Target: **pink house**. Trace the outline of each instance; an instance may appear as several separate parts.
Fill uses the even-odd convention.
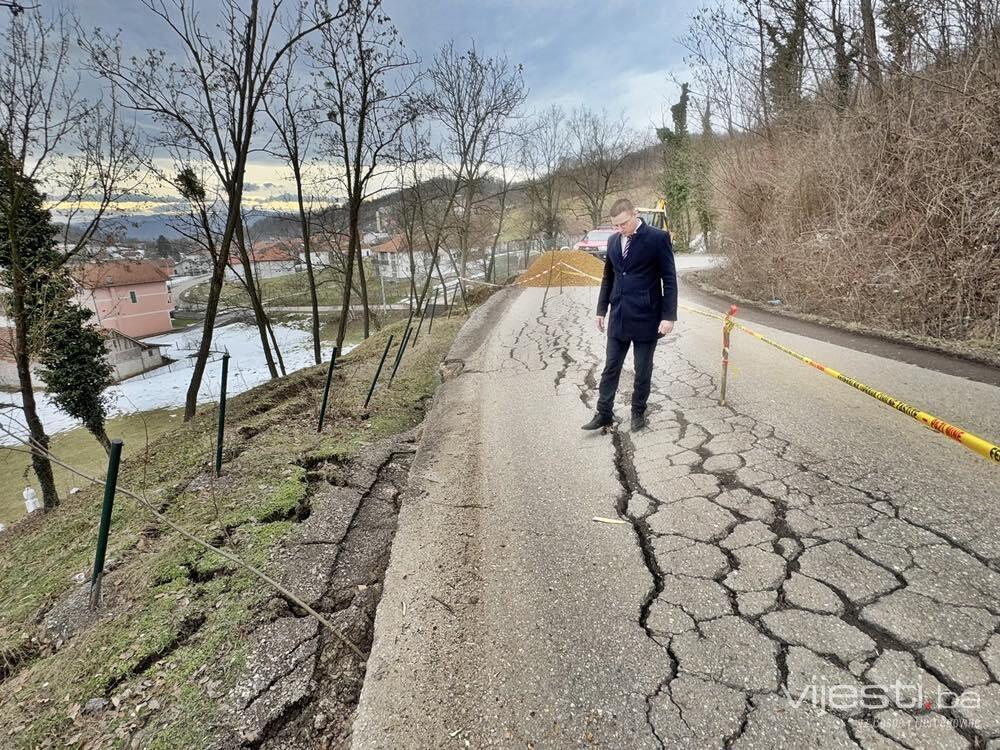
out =
[[[138,338],[168,331],[172,328],[170,315],[173,305],[167,286],[168,273],[156,264],[146,261],[116,261],[82,265],[72,272],[78,287],[77,299],[79,303],[95,312],[97,324],[103,328],[113,330],[134,338]]]

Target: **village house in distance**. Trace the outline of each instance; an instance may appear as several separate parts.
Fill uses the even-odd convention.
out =
[[[78,286],[77,300],[80,305],[93,311],[98,325],[102,328],[115,331],[136,338],[167,332],[172,329],[170,313],[174,306],[167,286],[168,274],[160,265],[147,261],[113,261],[83,264],[73,269],[72,275]]]
[[[138,338],[171,331],[172,327],[170,314],[173,305],[167,286],[169,271],[164,267],[149,261],[120,260],[84,264],[76,267],[70,272],[77,287],[76,303],[95,312],[91,322],[107,332],[107,358],[112,367],[114,378],[119,381],[156,368],[168,362],[159,345],[143,342]],[[5,325],[0,328],[0,387],[16,389],[19,385],[13,354],[13,329]],[[44,389],[44,383],[33,373],[33,381],[38,389]]]
[[[112,367],[117,381],[157,368],[168,361],[163,355],[160,346],[142,341],[138,338],[168,332],[172,329],[171,314],[173,303],[167,284],[170,273],[168,267],[149,261],[123,260],[83,264],[73,270],[72,275],[77,285],[77,302],[95,313],[94,323],[108,332],[108,360]]]
[[[409,246],[404,234],[398,233],[371,247],[369,252],[374,261],[376,270],[380,278],[387,280],[402,280],[409,279],[411,275]],[[431,254],[426,249],[414,247],[413,260],[418,281],[426,276],[430,265]]]
[[[288,243],[281,240],[275,240],[262,243],[249,252],[249,258],[258,279],[271,278],[295,273],[297,269],[297,261]],[[243,277],[242,259],[238,256],[231,256],[228,260],[225,276],[225,280],[231,282],[241,281]]]

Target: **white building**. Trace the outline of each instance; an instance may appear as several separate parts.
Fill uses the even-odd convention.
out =
[[[206,273],[210,273],[212,269],[212,264],[211,257],[206,253],[192,253],[182,257],[176,265],[174,270],[176,275],[181,276],[194,276]]]
[[[385,241],[370,248],[370,255],[375,266],[376,272],[380,277],[386,280],[396,280],[407,279],[411,278],[410,254],[405,235],[397,234]],[[430,267],[432,254],[422,249],[414,249],[413,254],[413,262],[418,280],[425,277]]]
[[[271,278],[295,273],[298,265],[296,257],[284,247],[284,243],[275,242],[257,246],[250,252],[250,261],[257,278]],[[243,280],[243,265],[240,256],[231,256],[228,260],[225,279],[233,282]]]
[[[157,368],[169,362],[162,352],[164,345],[153,344],[141,341],[125,335],[117,331],[110,331],[106,344],[108,352],[107,360],[112,367],[115,380],[120,381],[141,373]]]

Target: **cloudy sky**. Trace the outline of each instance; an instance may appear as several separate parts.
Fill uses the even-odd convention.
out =
[[[617,111],[627,110],[636,128],[660,124],[664,103],[676,99],[676,89],[667,79],[671,74],[684,75],[684,53],[676,42],[699,4],[694,0],[672,0],[668,2],[637,2],[633,0],[386,0],[385,5],[407,43],[426,59],[448,39],[476,46],[491,54],[506,53],[512,61],[524,63],[526,81],[531,91],[529,105],[540,108],[555,102],[569,109],[580,104]]]
[[[649,132],[660,123],[679,92],[671,78],[685,79],[684,53],[676,41],[702,0],[673,0],[667,3],[618,0],[384,0],[384,7],[399,30],[406,45],[426,62],[442,44],[454,39],[458,47],[474,46],[487,55],[506,54],[512,62],[524,64],[524,77],[530,91],[527,109],[539,109],[555,102],[568,110],[580,105],[627,114],[635,128]],[[85,26],[100,26],[107,30],[121,29],[126,49],[133,52],[169,44],[169,33],[135,0],[109,3],[105,0],[77,0],[72,4]],[[290,192],[290,185],[279,166],[262,161],[251,165],[246,179],[260,187],[247,197],[260,208],[282,208],[281,194]],[[152,210],[167,210],[166,204]]]

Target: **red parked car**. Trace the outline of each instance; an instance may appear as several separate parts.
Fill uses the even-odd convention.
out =
[[[585,234],[581,240],[574,245],[573,249],[585,251],[603,259],[606,254],[608,240],[617,230],[610,226],[601,226],[590,230]]]

